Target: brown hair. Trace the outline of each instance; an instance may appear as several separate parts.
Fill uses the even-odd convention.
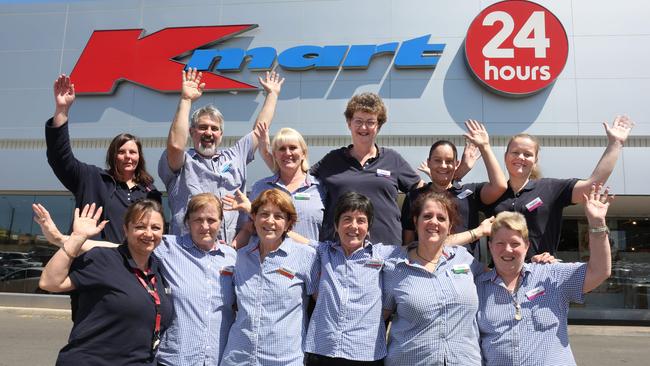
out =
[[[272,204],[276,206],[287,215],[287,225],[288,223],[287,231],[291,230],[298,218],[296,210],[290,197],[286,193],[276,189],[270,189],[261,193],[251,204],[251,216],[256,215],[261,207],[267,204]]]
[[[458,160],[457,157],[457,147],[451,141],[445,140],[437,140],[430,148],[428,159],[432,158],[431,157],[431,156],[436,149],[441,146],[448,146],[452,149],[454,161]]]
[[[124,225],[127,226],[132,223],[136,223],[142,219],[146,215],[152,212],[156,212],[160,214],[162,218],[164,224],[165,220],[164,211],[161,204],[157,201],[150,199],[144,199],[131,204],[128,208],[124,216]]]
[[[534,143],[535,147],[535,165],[533,168],[529,177],[529,179],[538,179],[542,177],[542,175],[538,165],[540,146],[539,142],[537,138],[529,134],[521,133],[516,135],[512,136],[507,145],[506,154],[509,152],[511,144],[515,139],[521,138],[528,139]]]
[[[139,156],[137,165],[135,171],[134,179],[136,183],[141,184],[147,187],[153,183],[153,178],[146,170],[146,165],[141,142],[136,136],[127,133],[123,133],[114,137],[108,148],[106,156],[106,163],[109,173],[112,177],[117,178],[118,174],[115,164],[119,148],[129,141],[134,141],[137,147]]]
[[[387,113],[386,108],[381,98],[375,93],[367,92],[355,95],[349,100],[344,114],[347,121],[351,121],[354,113],[359,111],[378,115],[377,116],[378,126],[380,129],[387,120]]]
[[[529,239],[529,232],[527,227],[527,223],[525,218],[522,214],[518,212],[505,211],[498,214],[497,215],[493,223],[491,228],[491,232],[490,236],[494,236],[499,229],[506,228],[518,232],[527,243]]]
[[[456,204],[449,193],[439,193],[431,191],[426,191],[419,195],[413,204],[411,211],[411,217],[417,228],[417,220],[422,212],[423,208],[427,201],[431,201],[439,203],[446,211],[449,219],[449,234],[453,233],[455,227],[459,220],[458,215],[458,210]]]
[[[189,220],[190,215],[208,206],[212,205],[216,206],[220,220],[223,221],[223,210],[221,201],[212,193],[203,193],[192,196],[187,206],[186,212],[184,216],[184,223],[187,224]]]

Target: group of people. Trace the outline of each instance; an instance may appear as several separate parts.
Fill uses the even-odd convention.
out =
[[[79,162],[72,153],[68,132],[68,112],[75,98],[73,83],[63,74],[54,82],[55,114],[46,124],[47,158],[58,178],[75,196],[77,209],[70,235],[61,234],[43,205],[34,205],[35,219],[50,242],[60,247],[45,268],[39,285],[48,292],[73,292],[73,327],[68,344],[61,350],[57,364],[194,365],[554,365],[575,363],[568,344],[567,317],[569,301],[577,302],[609,276],[611,262],[605,217],[610,198],[602,189],[634,124],[623,116],[605,127],[609,143],[591,176],[585,180],[538,178],[539,142],[532,136],[520,133],[509,141],[505,155],[506,179],[491,148],[487,129],[478,121],[467,121],[467,143],[461,162],[453,142],[441,140],[432,144],[424,169],[432,180],[426,184],[396,150],[376,145],[377,136],[388,117],[382,99],[372,92],[352,96],[344,113],[353,144],[334,150],[310,168],[306,141],[297,130],[282,127],[271,141],[269,130],[284,79],[272,71],[259,81],[267,95],[252,130],[228,149],[218,149],[224,132],[223,115],[211,104],[191,112],[193,103],[203,94],[202,74],[192,69],[182,72],[182,92],[157,171],[167,189],[171,211],[169,235],[163,235],[165,221],[159,195],[146,169],[140,141],[129,133],[116,136],[108,150],[105,169]],[[589,263],[555,263],[563,207],[582,201],[589,224]],[[257,150],[274,174],[253,184],[250,197],[246,197],[246,168]],[[459,183],[472,166],[481,153],[490,181],[482,183]],[[476,259],[477,241],[487,235],[494,269],[490,270]],[[401,212],[397,202],[399,190],[407,194]],[[308,298],[316,299],[312,315],[307,317]],[[184,150],[189,136],[194,148]],[[479,211],[489,217],[480,223]]]

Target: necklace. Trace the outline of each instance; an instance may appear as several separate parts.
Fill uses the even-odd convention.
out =
[[[518,275],[516,285],[512,293],[509,292],[509,296],[510,295],[512,300],[515,307],[515,312],[514,319],[518,321],[522,320],[521,307],[520,303],[516,300],[517,294],[518,291],[521,284],[521,275]]]
[[[439,260],[439,258],[434,260],[429,260],[425,258],[419,254],[419,247],[417,247],[415,252],[417,257],[421,258],[423,260],[427,263],[431,263],[435,266],[436,266]]]

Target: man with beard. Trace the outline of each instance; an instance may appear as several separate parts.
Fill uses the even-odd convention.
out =
[[[190,69],[182,72],[182,90],[178,107],[168,135],[167,146],[159,161],[158,172],[166,187],[169,197],[169,203],[172,213],[170,233],[174,235],[183,235],[187,230],[183,223],[187,204],[193,195],[206,192],[210,192],[221,198],[227,195],[234,195],[237,190],[245,191],[246,181],[246,165],[254,159],[254,153],[257,148],[260,128],[268,128],[273,117],[279,93],[284,79],[274,72],[267,72],[265,79],[258,78],[266,93],[265,101],[251,132],[242,137],[232,147],[225,149],[217,149],[221,142],[223,134],[223,115],[213,105],[207,105],[193,112],[189,118],[192,103],[202,96],[205,85],[201,80],[202,74],[195,69]],[[221,226],[218,239],[228,244],[231,243],[241,223],[238,211],[225,211]],[[185,151],[188,135],[188,131],[194,147]]]

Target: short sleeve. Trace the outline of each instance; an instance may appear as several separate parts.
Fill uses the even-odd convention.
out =
[[[393,282],[389,280],[385,274],[384,276],[382,294],[382,308],[387,311],[394,311],[396,306],[394,296]],[[391,266],[393,271],[396,267]]]
[[[583,290],[587,267],[587,263],[558,263],[549,265],[553,274],[559,291],[567,302],[571,302],[584,303],[584,295]]]
[[[177,237],[173,235],[163,235],[162,239],[159,245],[155,248],[154,253],[155,256],[160,259],[165,258],[171,251],[173,246],[179,245],[177,241]]]
[[[254,160],[254,149],[253,132],[251,131],[236,142],[232,149],[236,156],[240,157],[242,158],[237,160],[243,165],[239,168],[244,169],[246,165]]]
[[[169,192],[173,186],[175,181],[183,168],[183,166],[179,172],[174,173],[171,169],[168,162],[167,157],[167,150],[164,150],[160,158],[158,165],[158,174]],[[188,154],[185,151],[184,154]],[[184,157],[187,159],[187,156]]]
[[[579,179],[575,178],[570,179],[552,179],[553,184],[553,188],[558,194],[557,198],[557,202],[563,207],[569,206],[573,204],[572,201],[573,190],[575,186]]]
[[[406,160],[404,160],[402,156],[395,152],[397,156],[397,168],[399,172],[398,177],[398,185],[399,189],[403,192],[408,192],[416,188],[418,183],[421,179],[419,175],[415,171]]]
[[[73,261],[69,271],[69,277],[77,290],[81,290],[101,286],[105,284],[109,275],[116,270],[113,265],[112,256],[120,256],[116,249],[112,248],[108,248],[96,247],[79,256]]]
[[[318,292],[319,283],[320,279],[320,262],[319,257],[315,249],[308,247],[309,251],[306,261],[307,261],[306,276],[305,282],[307,294],[312,295]]]
[[[319,176],[319,171],[323,161],[325,158],[324,156],[322,159],[310,167],[310,174],[313,176],[318,178]]]

